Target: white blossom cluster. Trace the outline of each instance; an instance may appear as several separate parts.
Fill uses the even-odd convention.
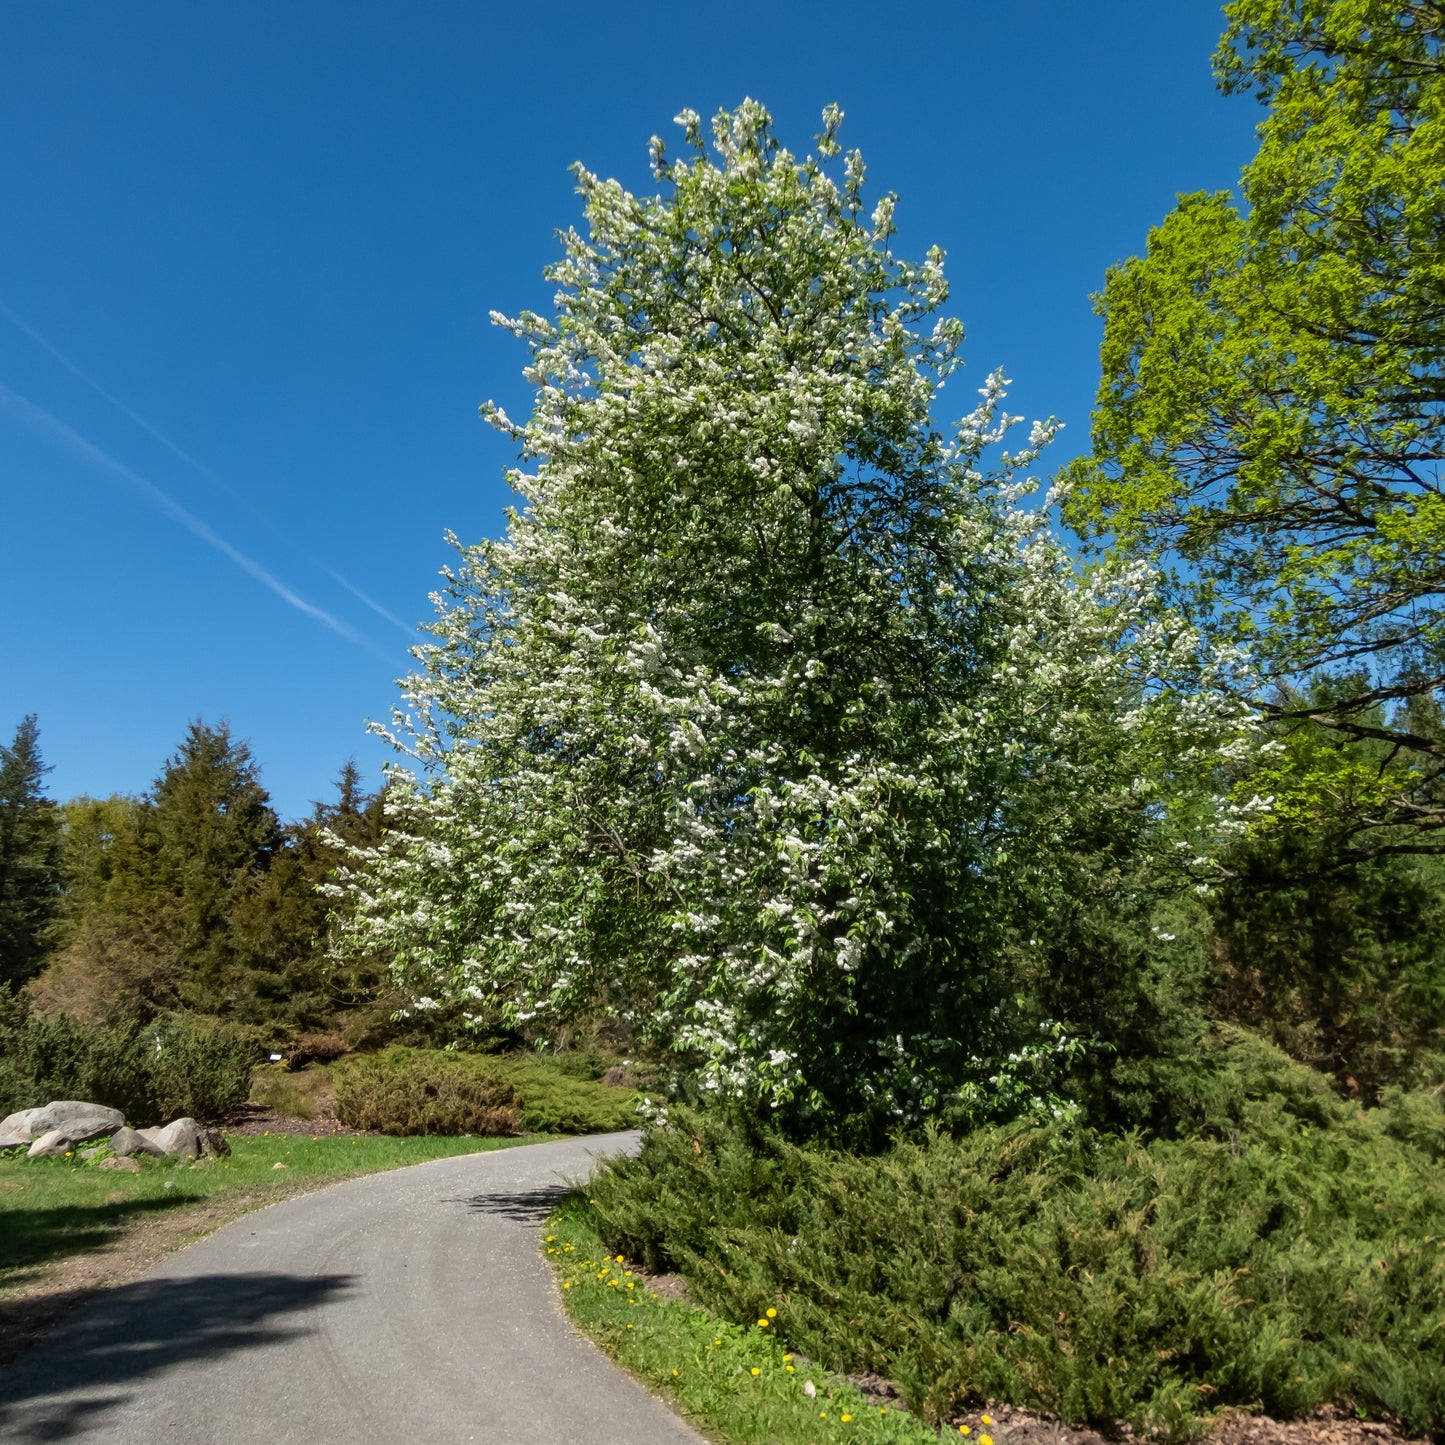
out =
[[[1252,745],[1252,722],[1214,682],[1225,666],[1158,603],[1155,577],[1141,565],[1079,575],[1026,472],[1058,428],[1036,423],[1021,451],[1005,452],[1004,378],[989,378],[979,407],[948,433],[932,420],[939,389],[957,366],[962,326],[934,316],[948,295],[939,250],[915,266],[892,255],[893,198],[864,211],[862,159],[839,155],[837,109],[829,109],[816,156],[800,160],[776,144],[766,110],[748,101],[713,121],[710,152],[698,116],[683,112],[684,159],[651,145],[662,197],[640,197],[578,168],[589,230],[564,235],[552,317],[495,318],[528,344],[535,409],[523,425],[483,408],[519,445],[524,465],[509,478],[524,501],[502,539],[462,546],[388,736],[408,756],[389,794],[391,837],[353,859],[345,884],[357,904],[350,945],[384,950],[416,993],[502,1006],[515,1021],[565,1019],[583,1010],[612,1009],[697,1062],[703,1087],[782,1102],[823,1095],[839,1080],[897,1112],[932,1089],[931,1060],[958,1053],[984,1082],[1008,1064],[985,981],[1027,898],[1044,897],[1067,849],[1126,814],[1161,854],[1206,851],[1223,827],[1221,766]]]

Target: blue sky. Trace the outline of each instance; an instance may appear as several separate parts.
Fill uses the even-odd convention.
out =
[[[771,108],[784,144],[806,151],[827,101],[845,108],[844,143],[864,150],[872,189],[898,192],[901,255],[943,245],[972,377],[1003,365],[1015,382],[1010,409],[1065,419],[1059,462],[1086,447],[1100,330],[1089,303],[1108,265],[1138,251],[1179,192],[1232,187],[1252,150],[1257,105],[1215,92],[1208,63],[1223,20],[1209,0],[923,0],[900,7],[846,3],[537,5],[359,0],[267,0],[239,5],[150,0],[121,4],[48,2],[0,9],[0,690],[0,735],[37,712],[53,796],[144,790],[194,718],[225,719],[250,742],[280,811],[300,815],[351,755],[375,778],[385,752],[363,729],[393,706],[413,624],[427,617],[448,527],[467,540],[500,531],[510,451],[476,416],[485,398],[525,413],[521,344],[488,323],[489,310],[547,309],[554,232],[578,219],[571,161],[650,190],[646,141],[686,105],[706,115],[751,94]]]

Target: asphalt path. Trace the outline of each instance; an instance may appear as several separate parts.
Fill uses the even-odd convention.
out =
[[[587,1177],[597,1156],[633,1149],[638,1136],[629,1133],[541,1144],[441,1160],[353,1180],[257,1211],[178,1253],[138,1280],[101,1294],[0,1373],[0,1440],[18,1442],[85,1441],[87,1445],[262,1445],[450,1445],[454,1442],[536,1445],[700,1445],[700,1437],[568,1325],[538,1243],[539,1226],[571,1181]]]

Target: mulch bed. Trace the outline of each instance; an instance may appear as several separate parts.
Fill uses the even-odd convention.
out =
[[[1257,1414],[1235,1413],[1223,1415],[1208,1428],[1202,1438],[1205,1445],[1424,1445],[1389,1424],[1363,1421],[1338,1407],[1327,1406],[1302,1419],[1283,1421]],[[987,1433],[997,1445],[1110,1445],[1137,1439],[1129,1426],[1120,1421],[1107,1436],[1091,1429],[1067,1427],[1053,1418],[1023,1408],[991,1403],[982,1408],[949,1419],[950,1430],[967,1425],[971,1442]],[[859,1390],[873,1405],[904,1408],[893,1384],[881,1375],[858,1374],[839,1377]]]
[[[308,1119],[278,1114],[258,1104],[248,1103],[238,1106],[214,1122],[224,1133],[235,1136],[287,1135],[313,1137],[337,1135],[380,1137],[377,1131],[355,1129],[344,1124],[333,1115],[320,1114]]]

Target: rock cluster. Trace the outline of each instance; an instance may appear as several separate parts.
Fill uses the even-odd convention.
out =
[[[99,1153],[106,1143],[117,1160],[141,1155],[175,1158],[219,1157],[230,1153],[229,1145],[220,1131],[206,1128],[192,1118],[180,1118],[164,1126],[137,1130],[129,1127],[119,1110],[83,1101],[54,1101],[42,1107],[19,1111],[0,1121],[0,1150],[27,1145],[27,1158],[69,1154],[80,1145],[104,1140],[82,1156]]]

